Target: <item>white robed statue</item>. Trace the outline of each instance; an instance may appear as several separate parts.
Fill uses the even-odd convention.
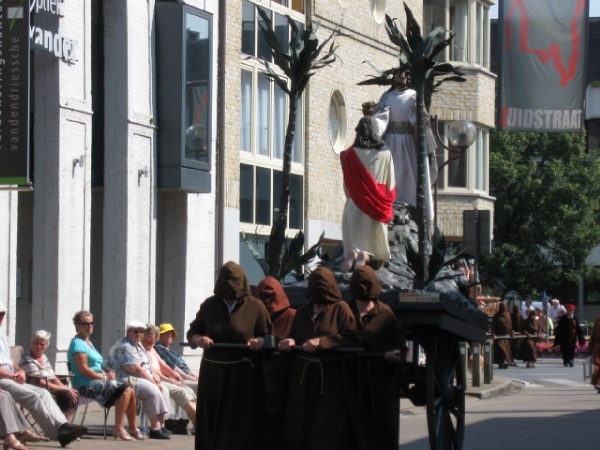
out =
[[[404,69],[400,69],[394,73],[394,87],[383,94],[375,109],[373,117],[377,122],[379,130],[383,133],[383,139],[392,152],[395,170],[396,190],[396,203],[403,203],[416,207],[417,203],[418,175],[418,162],[419,154],[416,144],[416,135],[417,131],[416,120],[417,112],[416,91],[408,88],[409,80],[409,71]],[[434,207],[431,187],[437,176],[437,171],[435,167],[430,167],[429,158],[434,159],[436,146],[430,127],[426,126],[426,147],[428,156],[425,161],[425,173],[426,181],[424,189],[425,196],[424,203],[424,212],[428,221],[431,234],[434,215]],[[425,120],[428,125],[429,120],[428,115],[424,113]]]

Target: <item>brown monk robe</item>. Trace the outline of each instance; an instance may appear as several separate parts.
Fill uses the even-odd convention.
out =
[[[587,352],[586,352],[588,356],[591,356],[594,367],[593,374],[591,378],[591,384],[596,385],[596,386],[600,384],[600,315],[595,320],[593,330],[589,340]]]
[[[295,352],[290,372],[286,437],[287,450],[313,450],[352,449],[357,441],[354,431],[359,427],[357,409],[347,385],[345,375],[345,362],[342,354],[334,352],[318,351],[322,349],[331,349],[341,346],[357,345],[359,341],[355,319],[348,305],[341,300],[342,296],[332,272],[323,267],[319,267],[309,275],[307,292],[310,303],[299,308],[293,323],[290,338],[280,341],[279,348],[283,351],[288,351],[293,344],[303,345],[303,352]]]
[[[266,439],[264,450],[280,450],[285,440],[285,418],[287,399],[289,371],[292,360],[288,353],[263,353],[263,371],[265,390],[266,416],[265,415]],[[264,303],[269,312],[275,337],[278,341],[289,336],[296,310],[290,307],[289,301],[279,281],[272,276],[268,276],[260,282],[255,291],[254,295]]]
[[[513,358],[512,359],[510,339],[496,339],[496,336],[510,336],[514,335],[512,328],[512,323],[510,314],[505,303],[500,303],[498,310],[492,318],[492,322],[491,326],[494,339],[494,356],[495,362],[499,364],[500,369],[508,368],[509,365],[514,365]]]
[[[514,305],[512,309],[511,318],[512,328],[515,333],[521,333],[523,328],[524,321],[519,305]],[[524,344],[522,339],[513,339],[511,342],[511,349],[513,360],[518,360],[523,359],[522,348]]]
[[[531,310],[523,325],[523,333],[528,336],[524,343],[522,345],[523,359],[527,364],[526,368],[534,368],[537,361],[536,343],[537,337],[541,330],[541,326],[536,310]]]
[[[351,388],[359,404],[360,422],[369,449],[386,450],[397,450],[399,431],[399,400],[395,377],[396,365],[401,359],[401,342],[398,323],[394,313],[390,307],[378,300],[382,289],[374,270],[368,266],[361,266],[355,270],[351,278],[349,289],[352,300],[349,304],[356,320],[362,344],[367,352],[386,353],[381,356],[365,358],[359,357],[348,357],[346,370]]]
[[[220,268],[213,296],[208,298],[202,303],[194,321],[190,325],[187,337],[193,349],[200,345],[204,350],[199,376],[195,441],[195,450],[221,450],[262,448],[264,444],[264,391],[261,358],[260,354],[251,351],[261,349],[263,335],[272,334],[272,327],[267,310],[261,301],[251,296],[247,278],[241,267],[233,262],[228,262]],[[245,344],[250,348],[234,349],[221,349],[212,347],[213,343],[226,343]]]

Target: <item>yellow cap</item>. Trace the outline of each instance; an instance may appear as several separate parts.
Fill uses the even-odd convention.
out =
[[[175,329],[171,324],[167,323],[162,323],[164,324],[160,324],[159,329],[159,334],[163,334],[172,331],[174,334],[175,339],[177,339],[178,335],[178,334]]]

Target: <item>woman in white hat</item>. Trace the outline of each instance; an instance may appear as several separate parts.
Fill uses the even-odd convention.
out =
[[[142,407],[150,422],[149,439],[170,439],[170,432],[164,428],[164,416],[169,412],[167,404],[170,400],[168,390],[161,383],[157,376],[152,373],[149,359],[145,350],[140,344],[147,325],[140,321],[132,321],[126,325],[126,336],[119,340],[109,351],[109,365],[115,371],[117,379],[128,383],[134,386],[137,396],[142,402]]]

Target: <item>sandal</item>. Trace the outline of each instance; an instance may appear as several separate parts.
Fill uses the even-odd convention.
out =
[[[24,430],[26,431],[21,432],[18,438],[23,444],[26,442],[34,442],[49,441],[49,438],[37,434],[29,430]]]
[[[12,434],[5,436],[3,446],[3,450],[13,449],[14,450],[28,450],[26,446],[21,443],[13,434]]]
[[[131,437],[135,438],[135,440],[146,440],[146,436],[138,429],[133,429],[135,430],[129,430],[129,433]]]
[[[113,436],[115,440],[118,438],[124,441],[135,441],[136,439],[130,435],[127,431],[123,430],[117,430],[113,429],[111,432],[111,436]]]

